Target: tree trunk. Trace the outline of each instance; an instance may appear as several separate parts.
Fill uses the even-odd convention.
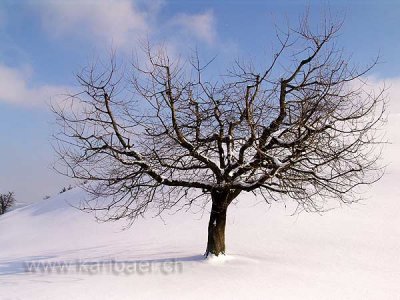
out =
[[[230,191],[226,192],[214,191],[211,193],[212,199],[212,208],[211,210],[208,228],[208,238],[207,247],[205,255],[213,254],[217,256],[221,254],[225,254],[225,230],[227,210],[228,206],[232,201],[241,191]]]
[[[208,228],[208,240],[206,254],[207,257],[210,253],[217,256],[221,254],[225,254],[225,232],[226,218],[227,208],[220,207],[220,206],[213,202],[210,217]]]

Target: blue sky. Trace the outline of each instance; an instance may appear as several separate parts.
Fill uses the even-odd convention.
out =
[[[13,190],[20,202],[31,202],[42,199],[46,195],[53,194],[69,183],[68,179],[57,174],[50,168],[55,158],[50,143],[54,119],[47,104],[50,100],[57,101],[66,91],[75,89],[75,74],[93,59],[106,57],[111,49],[116,49],[118,56],[128,61],[139,40],[147,38],[156,43],[163,41],[174,54],[183,53],[195,48],[206,58],[218,55],[213,71],[221,70],[237,57],[251,57],[260,64],[267,57],[273,41],[274,23],[284,28],[287,23],[295,26],[303,13],[309,6],[311,23],[317,24],[323,11],[330,10],[331,14],[346,19],[337,43],[351,56],[354,63],[367,64],[379,54],[381,62],[371,74],[377,83],[384,80],[393,84],[400,83],[400,1],[258,1],[161,1],[129,0],[101,1],[89,0],[73,1],[59,0],[13,1],[1,0],[0,8],[0,192]]]

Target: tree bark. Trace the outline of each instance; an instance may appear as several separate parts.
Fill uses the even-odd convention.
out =
[[[225,231],[227,211],[228,206],[232,201],[241,191],[230,191],[226,192],[216,191],[211,192],[212,200],[212,207],[208,227],[208,238],[207,247],[205,255],[206,257],[210,254],[218,255],[225,254]]]
[[[221,254],[225,254],[225,232],[226,218],[227,208],[220,207],[215,203],[213,201],[208,228],[208,240],[206,253],[205,255],[213,254],[217,256]]]

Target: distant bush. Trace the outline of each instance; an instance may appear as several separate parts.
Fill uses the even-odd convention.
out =
[[[14,205],[16,201],[13,192],[9,192],[5,194],[0,194],[0,215],[4,214],[5,213]]]

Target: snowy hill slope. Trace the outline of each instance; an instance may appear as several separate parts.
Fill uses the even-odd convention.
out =
[[[128,230],[122,231],[124,222],[97,224],[90,214],[85,214],[71,207],[68,203],[76,205],[86,195],[81,190],[75,189],[29,206],[17,209],[0,217],[0,299],[227,299],[400,299],[400,184],[400,160],[397,155],[400,148],[400,133],[396,130],[400,125],[400,115],[391,115],[388,137],[392,142],[385,151],[385,159],[390,164],[383,179],[368,192],[368,200],[363,203],[330,211],[321,216],[314,214],[304,214],[292,217],[292,209],[285,209],[282,204],[274,204],[270,207],[264,204],[254,205],[257,201],[247,194],[242,197],[238,205],[230,208],[227,227],[227,244],[228,256],[224,259],[203,260],[201,255],[205,249],[208,214],[202,216],[183,212],[158,218],[141,219]],[[43,269],[47,264],[64,262],[63,269]]]

